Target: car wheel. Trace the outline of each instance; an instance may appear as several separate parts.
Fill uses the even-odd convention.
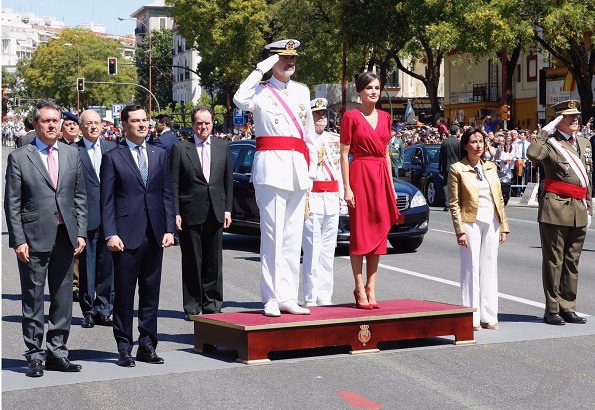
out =
[[[415,251],[416,249],[420,247],[423,241],[423,237],[415,237],[417,238],[401,239],[389,238],[389,242],[394,249],[398,251],[411,252]]]
[[[433,180],[429,180],[426,184],[425,191],[425,196],[427,200],[429,206],[441,206],[441,199],[443,196],[438,190],[437,184]]]

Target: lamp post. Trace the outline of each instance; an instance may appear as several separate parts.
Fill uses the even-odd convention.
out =
[[[121,17],[117,17],[119,21],[126,21],[124,20],[134,21],[144,26],[148,35],[148,41],[149,53],[148,60],[149,58],[148,75],[148,88],[150,93],[152,93],[152,38],[151,31],[147,24],[142,21],[133,18]],[[152,100],[149,96],[149,104],[148,108],[149,120],[150,122],[152,118]]]
[[[80,53],[78,47],[75,47],[77,54],[77,77],[81,78],[80,77]],[[80,113],[80,92],[77,85],[77,117]],[[64,43],[63,46],[68,47],[73,47],[73,43]]]

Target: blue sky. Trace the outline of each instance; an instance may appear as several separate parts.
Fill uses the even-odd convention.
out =
[[[132,21],[118,21],[117,16],[128,17],[139,8],[144,5],[152,4],[154,0],[103,0],[99,1],[95,0],[1,0],[2,8],[6,8],[11,9],[15,12],[32,12],[39,16],[52,16],[64,22],[66,26],[76,26],[82,24],[93,23],[107,25],[107,33],[125,35],[134,33],[135,23]]]

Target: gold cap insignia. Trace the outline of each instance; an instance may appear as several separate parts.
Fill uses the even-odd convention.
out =
[[[575,102],[572,100],[571,99],[568,103],[568,108],[571,109],[575,108],[576,106]]]
[[[323,100],[321,99],[317,99],[316,103],[315,104],[316,108],[317,106],[318,108],[323,106],[324,104]]]
[[[287,42],[285,47],[287,51],[288,50],[294,50],[295,48],[295,44],[293,40],[291,40]]]

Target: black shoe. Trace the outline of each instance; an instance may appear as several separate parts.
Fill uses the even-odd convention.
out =
[[[583,317],[578,316],[575,312],[560,312],[560,314],[559,314],[566,322],[576,324],[585,324],[587,321],[587,319]]]
[[[42,366],[42,361],[37,359],[36,359],[29,361],[28,368],[26,374],[27,377],[42,377],[44,374]]]
[[[66,358],[60,358],[58,359],[46,359],[45,369],[50,371],[73,372],[80,372],[83,366],[76,364],[72,363]]]
[[[132,357],[130,352],[126,350],[122,350],[120,351],[119,352],[119,358],[117,362],[117,365],[123,367],[135,367],[135,361]]]
[[[557,313],[545,313],[544,317],[544,321],[546,324],[553,325],[565,325],[565,320]]]
[[[92,328],[95,326],[95,322],[94,317],[93,315],[89,313],[84,316],[84,319],[81,325],[82,328]]]
[[[193,313],[187,313],[186,315],[185,313],[184,320],[187,321],[192,321],[191,315],[192,316],[198,315],[199,314]]]
[[[110,327],[113,326],[113,322],[111,318],[109,316],[105,315],[99,315],[95,317],[95,324],[102,326],[106,326]]]
[[[152,364],[164,364],[164,359],[158,356],[156,352],[152,346],[139,346],[136,356],[136,360]]]
[[[73,302],[77,302],[76,303],[80,302],[80,297],[79,290],[73,290]]]

